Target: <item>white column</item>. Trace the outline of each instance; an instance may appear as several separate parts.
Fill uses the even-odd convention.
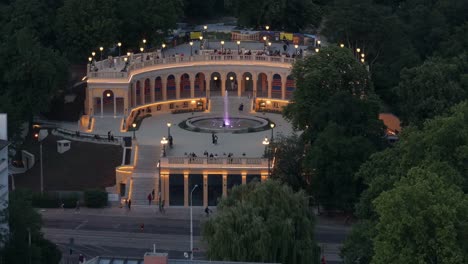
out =
[[[181,79],[180,81],[181,76],[179,75],[175,75],[175,79],[176,91],[176,99],[180,99],[180,91],[181,89],[180,90]]]
[[[225,89],[226,91],[226,81],[225,74],[223,73],[221,73],[220,82],[221,80],[221,95],[224,96],[225,96],[226,92]]]
[[[286,88],[287,76],[283,76],[282,74],[281,79],[282,77],[281,82],[282,83],[281,90],[281,99],[284,100],[286,96]]]
[[[258,82],[257,78],[258,78],[257,74],[252,74],[253,90],[253,97],[255,98],[257,95],[257,80]]]
[[[195,75],[191,75],[189,76],[190,78],[190,97],[193,98],[195,97]],[[198,88],[201,89],[201,87]]]
[[[100,97],[101,103],[101,118],[103,115],[103,97],[102,93]]]
[[[136,107],[137,103],[136,94],[136,82],[135,82],[133,83],[132,84],[132,107]]]
[[[114,92],[113,102],[114,106],[113,104],[114,108],[114,116],[115,118],[117,114],[116,113],[116,95]]]
[[[242,74],[238,73],[236,73],[237,81],[237,90],[238,88],[237,93],[237,94],[239,98],[242,94],[242,87],[243,81]]]
[[[155,80],[150,79],[150,89],[151,99],[151,103],[154,102],[155,102]]]
[[[272,73],[269,73],[267,76],[267,83],[268,83],[267,85],[268,93],[267,97],[270,98],[271,98],[272,90],[272,84],[273,78]]]
[[[161,76],[161,84],[162,96],[162,100],[165,101],[167,100],[167,76]]]

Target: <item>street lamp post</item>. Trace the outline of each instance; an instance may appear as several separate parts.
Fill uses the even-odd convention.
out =
[[[169,122],[167,123],[168,131],[168,137],[169,139],[171,135],[170,134],[170,129],[172,124]]]
[[[41,194],[42,194],[44,190],[43,177],[43,155],[42,146],[42,142],[39,137],[39,132],[38,132],[34,134],[35,140],[39,141],[40,147],[40,190]]]
[[[240,40],[237,41],[238,51],[238,55],[240,52],[240,42],[241,44]]]
[[[117,43],[118,49],[119,58],[121,55],[121,49],[122,43],[120,42]]]
[[[199,38],[200,42],[200,46],[199,48],[201,51],[202,47],[202,44],[203,36],[200,36]]]
[[[265,147],[265,156],[267,157],[268,161],[268,175],[270,178],[270,159],[269,146],[270,142],[266,136],[262,143]]]
[[[223,55],[224,51],[224,41],[221,41],[221,52]]]
[[[275,123],[271,122],[270,124],[271,130],[271,137],[270,141],[273,142],[274,138],[274,131]]]
[[[143,45],[146,49],[146,45],[147,41],[144,37],[142,41],[143,43]]]
[[[204,30],[202,35],[206,37],[206,34],[208,26],[206,25],[204,25],[203,28]]]
[[[192,209],[193,201],[193,194],[194,190],[199,186],[197,185],[195,185],[191,191],[190,200],[190,259],[193,260],[193,213]]]
[[[132,123],[133,133],[133,139],[136,139],[136,135],[135,132],[137,124],[134,122]]]
[[[190,56],[193,56],[192,49],[193,51],[193,42],[191,41],[189,42],[190,48]]]
[[[268,32],[270,27],[268,25],[267,24],[265,27]]]
[[[295,50],[295,55],[297,55],[297,50],[299,46],[296,44],[295,46],[294,44]]]
[[[161,143],[163,146],[163,157],[166,157],[166,144],[168,143],[168,139],[167,141],[166,137],[163,137],[161,141]]]
[[[264,46],[266,49],[267,41],[267,36],[263,36]]]
[[[104,59],[103,58],[103,50],[104,48],[102,46],[99,48],[100,52],[100,60]]]
[[[164,42],[162,45],[162,50],[161,48],[162,54],[163,59],[164,57],[164,52],[166,45]]]

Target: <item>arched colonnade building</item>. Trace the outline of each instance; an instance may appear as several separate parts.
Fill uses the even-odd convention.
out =
[[[198,55],[186,57],[181,56],[160,59],[155,53],[144,53],[126,57],[112,58],[94,63],[88,67],[88,87],[86,91],[85,112],[87,116],[115,116],[124,117],[129,115],[133,109],[160,102],[163,110],[170,107],[164,107],[164,103],[169,103],[175,100],[202,98],[209,98],[213,96],[224,96],[226,92],[231,96],[244,96],[254,98],[267,98],[281,101],[290,99],[295,88],[295,84],[290,72],[294,59],[283,57],[276,57],[261,55]]]
[[[295,84],[290,75],[294,59],[283,57],[276,57],[260,55],[200,55],[185,57],[158,58],[161,54],[144,53],[117,58],[112,58],[89,65],[84,116],[80,123],[88,131],[92,131],[93,117],[110,116],[122,118],[122,132],[128,131],[130,122],[138,118],[141,109],[146,112],[189,110],[207,110],[209,100],[215,96],[243,96],[251,98],[255,110],[280,110],[282,106],[286,105],[294,92]],[[130,199],[137,204],[145,204],[148,193],[154,190],[167,205],[188,206],[189,189],[198,183],[200,191],[194,199],[194,205],[215,205],[219,197],[227,195],[231,187],[238,184],[245,184],[254,179],[264,180],[268,178],[270,168],[275,165],[262,157],[245,157],[209,159],[205,158],[190,159],[186,157],[175,157],[169,154],[165,157],[154,157],[155,161],[147,173],[139,173],[137,159],[139,148],[137,140],[130,147],[125,146],[122,166],[116,167],[116,184],[115,193],[121,195],[122,199]],[[160,146],[148,146],[155,149]]]

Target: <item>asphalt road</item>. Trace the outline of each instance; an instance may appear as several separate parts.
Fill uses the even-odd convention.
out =
[[[43,231],[46,237],[58,245],[64,254],[64,260],[71,259],[71,263],[77,259],[77,254],[84,254],[88,259],[97,256],[111,256],[142,257],[144,253],[150,251],[155,247],[158,252],[169,252],[169,258],[184,258],[184,252],[190,249],[190,221],[185,219],[174,219],[148,215],[99,215],[83,212],[77,213],[73,211],[47,211],[42,213],[43,219]],[[324,248],[324,253],[327,258],[327,263],[339,263],[339,247],[345,239],[350,227],[327,221],[317,221],[315,232],[316,241]],[[204,246],[200,234],[200,224],[204,218],[194,219],[194,247],[199,250],[194,254],[195,258],[204,258]],[[73,253],[69,256],[70,238],[73,238]],[[144,224],[143,229],[140,227]]]

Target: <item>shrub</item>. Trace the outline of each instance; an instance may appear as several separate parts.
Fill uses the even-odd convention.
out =
[[[71,194],[66,194],[61,196],[61,201],[63,204],[65,209],[66,208],[75,208],[76,206],[76,204],[79,199],[79,195],[76,193],[69,193]]]
[[[58,208],[60,205],[60,200],[57,194],[55,193],[45,193],[39,194],[41,193],[37,193],[32,195],[32,205],[33,207],[44,208]]]
[[[91,190],[86,190],[84,193],[84,197],[85,203],[87,207],[95,208],[99,208],[107,206],[107,202],[108,198],[107,192],[97,189],[89,189]]]

